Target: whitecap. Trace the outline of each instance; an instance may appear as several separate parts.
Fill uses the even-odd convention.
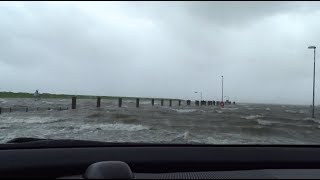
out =
[[[320,125],[320,120],[318,119],[316,119],[308,117],[306,118],[305,118],[302,120],[308,121],[312,121],[316,123],[319,123]]]
[[[222,108],[225,110],[236,110],[240,108],[238,108]]]
[[[84,124],[80,126],[80,130],[85,130],[89,129],[90,130],[95,129],[108,130],[127,131],[133,131],[148,130],[149,128],[149,127],[141,125],[137,125],[125,124],[117,123],[115,124]]]
[[[16,117],[8,117],[6,120],[7,123],[24,123],[28,124],[37,123],[46,123],[54,121],[58,120],[56,119],[58,118],[46,117],[33,116],[29,117],[22,117],[24,118]]]
[[[285,112],[292,113],[297,113],[297,111],[291,110],[285,110]]]
[[[265,110],[270,111],[272,109],[268,108],[265,108]]]
[[[150,104],[151,106],[151,102],[140,102],[141,105],[149,105]]]
[[[179,113],[185,113],[194,112],[197,110],[195,109],[173,109]]]
[[[186,140],[188,140],[190,135],[189,136],[189,131],[185,131],[184,135],[183,133],[183,138]]]
[[[209,144],[228,144],[232,143],[232,140],[230,139],[225,138],[225,139],[218,138],[214,138],[209,136],[209,137],[206,138],[206,143]]]
[[[4,104],[8,102],[9,101],[3,100],[5,99],[0,99],[0,103],[3,103]]]
[[[10,125],[0,125],[0,129],[7,129],[11,127]]]
[[[257,119],[258,124],[263,125],[271,125],[275,122],[267,121],[267,120]]]
[[[54,104],[54,102],[46,101],[42,101],[42,103],[50,104]]]
[[[170,141],[172,142],[187,143],[188,143],[188,142],[190,135],[189,131],[185,131],[184,133],[178,135],[174,138]]]
[[[265,116],[259,115],[250,115],[248,116],[241,116],[241,118],[249,120],[254,119],[261,118]]]

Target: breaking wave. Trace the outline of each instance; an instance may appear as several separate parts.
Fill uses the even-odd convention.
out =
[[[151,129],[147,126],[140,125],[136,125],[126,124],[117,123],[115,124],[93,124],[95,125],[89,124],[84,124],[80,126],[80,130],[100,130],[117,131],[134,131],[147,130]]]
[[[241,118],[249,120],[260,118],[265,117],[261,115],[250,115],[248,116],[241,116]]]

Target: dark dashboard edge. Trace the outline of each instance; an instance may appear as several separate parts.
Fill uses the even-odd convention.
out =
[[[0,150],[31,149],[45,149],[68,148],[92,148],[115,147],[202,147],[200,148],[207,147],[214,147],[218,148],[223,147],[228,147],[233,148],[235,147],[239,148],[243,147],[248,148],[248,147],[259,148],[320,148],[320,145],[299,145],[277,144],[215,144],[211,145],[207,144],[163,144],[141,143],[113,143],[99,144],[101,143],[95,144],[85,144],[87,143],[79,144],[75,144],[69,143],[71,144],[64,143],[60,144],[50,143],[21,143],[17,144],[0,144]]]

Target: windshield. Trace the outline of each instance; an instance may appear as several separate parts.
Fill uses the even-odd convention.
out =
[[[0,2],[0,144],[19,137],[61,139],[91,140],[106,142],[120,142],[192,144],[318,144],[320,139],[320,127],[319,88],[318,84],[320,73],[317,61],[317,46],[320,42],[320,2],[314,2]]]

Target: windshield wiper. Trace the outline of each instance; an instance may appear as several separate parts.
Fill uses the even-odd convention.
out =
[[[89,147],[108,146],[120,144],[125,145],[125,144],[129,145],[126,143],[114,143],[95,141],[80,140],[64,139],[49,139],[35,138],[23,137],[19,137],[8,141],[4,144],[0,144],[0,149],[19,149],[48,148],[61,148],[82,147]]]
[[[107,142],[84,140],[62,139],[46,139],[36,138],[22,137],[18,137],[20,138],[15,138],[11,140],[7,141],[7,143],[1,144],[0,145],[0,150],[7,149],[30,149],[51,148],[63,148],[96,147],[112,147],[110,146],[124,147],[131,146],[129,147],[136,146],[162,146],[163,144],[144,143],[126,142]]]
[[[199,144],[189,144],[157,143],[150,143],[140,142],[142,143],[134,142],[107,142],[84,140],[62,139],[49,139],[35,138],[23,137],[19,137],[8,141],[7,143],[1,144],[0,145],[0,150],[11,149],[30,149],[53,148],[71,148],[94,147],[134,147],[153,146],[151,147],[158,146],[175,146],[173,147],[180,146],[209,146],[211,145]]]
[[[50,139],[46,139],[36,138],[22,137],[18,137],[20,138],[15,138],[8,141],[6,142],[9,143],[20,143],[31,142],[45,140],[52,140]]]

